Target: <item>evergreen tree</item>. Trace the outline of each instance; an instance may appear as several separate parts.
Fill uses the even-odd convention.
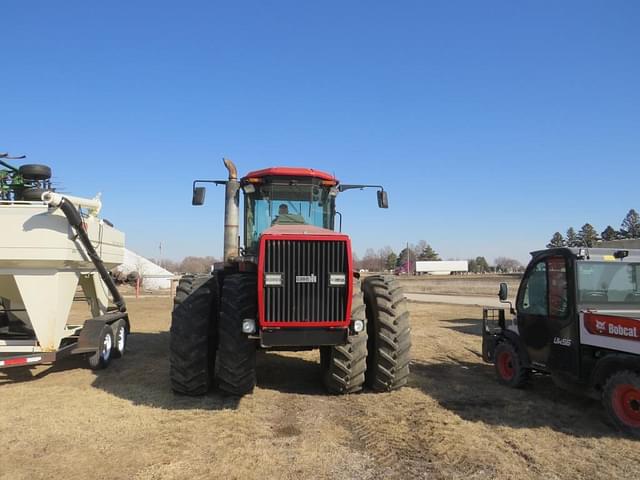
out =
[[[419,254],[417,259],[423,261],[429,261],[440,260],[440,259],[439,255],[435,252],[431,246],[427,244]]]
[[[478,268],[475,259],[469,259],[468,262],[468,271],[474,273],[478,273]]]
[[[627,214],[622,223],[620,231],[622,238],[640,238],[640,217],[638,213],[632,208]]]
[[[479,273],[485,273],[490,271],[490,269],[489,265],[487,261],[484,256],[480,256],[475,259],[475,261],[478,274]]]
[[[392,270],[396,267],[397,259],[398,258],[396,254],[392,252],[387,256],[385,267],[388,270]]]
[[[564,238],[560,232],[555,232],[550,241],[546,246],[547,248],[564,247],[566,243]]]
[[[619,235],[620,234],[609,225],[601,234],[601,237],[603,241],[608,241],[617,239]]]
[[[580,231],[578,234],[579,247],[580,246],[592,248],[599,239],[597,232],[591,224],[587,223],[582,226]]]
[[[571,227],[567,230],[566,235],[566,246],[571,247],[575,247],[579,246],[579,240],[577,235],[573,227]]]

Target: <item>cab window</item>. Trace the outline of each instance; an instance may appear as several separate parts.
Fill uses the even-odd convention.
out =
[[[546,261],[542,260],[536,264],[527,277],[524,293],[519,300],[518,311],[525,314],[536,315],[547,315],[547,268]]]

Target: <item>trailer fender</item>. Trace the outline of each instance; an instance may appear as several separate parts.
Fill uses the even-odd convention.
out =
[[[130,325],[127,313],[110,313],[103,316],[87,320],[85,322],[78,338],[77,346],[73,349],[73,353],[91,353],[96,351],[100,346],[101,335],[104,327],[112,324],[122,319],[126,322],[127,333],[130,333]]]

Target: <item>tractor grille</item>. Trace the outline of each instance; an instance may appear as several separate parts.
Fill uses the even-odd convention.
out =
[[[311,324],[327,322],[343,322],[346,317],[348,285],[351,280],[348,269],[347,243],[342,241],[292,240],[267,240],[265,252],[265,273],[281,273],[283,277],[282,286],[264,286],[264,322],[307,322]],[[347,278],[344,286],[329,286],[329,274],[344,273]],[[315,277],[315,281],[309,282],[309,277]],[[295,277],[308,277],[304,279]]]

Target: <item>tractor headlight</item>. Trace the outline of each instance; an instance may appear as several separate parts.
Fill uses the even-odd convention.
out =
[[[346,283],[346,275],[344,274],[330,274],[329,282],[330,286],[344,286]]]
[[[362,332],[364,329],[364,327],[365,325],[363,320],[355,320],[353,324],[353,328],[356,333]]]
[[[265,286],[282,286],[283,280],[283,275],[280,273],[266,273],[264,279]]]
[[[256,332],[256,323],[254,319],[244,319],[242,322],[242,332],[246,334],[252,334]]]

